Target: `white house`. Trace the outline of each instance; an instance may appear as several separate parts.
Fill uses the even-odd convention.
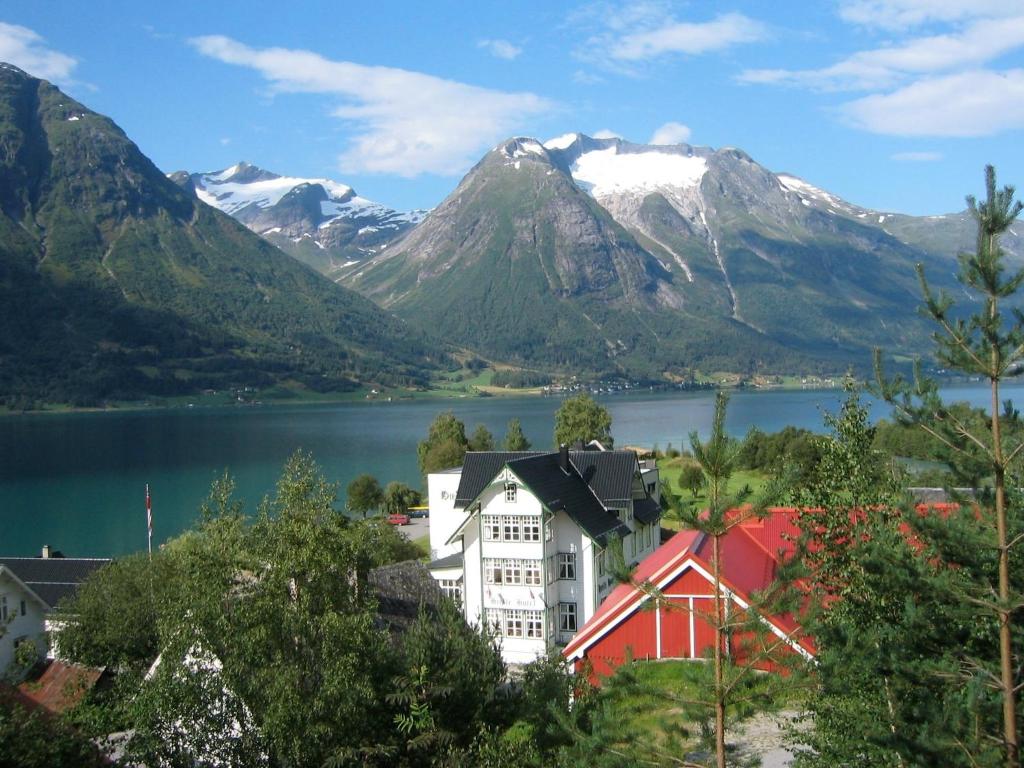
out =
[[[47,653],[47,633],[52,629],[49,616],[61,599],[73,595],[78,586],[95,570],[110,561],[106,559],[80,558],[66,558],[50,551],[50,547],[43,547],[41,557],[0,557],[0,654],[0,675],[4,672],[14,658],[16,644],[23,642],[34,642],[41,656]]]
[[[632,451],[568,450],[564,447],[559,452],[473,452],[466,454],[462,467],[428,475],[432,561],[429,569],[444,591],[462,604],[468,622],[477,624],[486,620],[501,638],[503,658],[510,663],[526,663],[545,653],[550,647],[567,643],[614,587],[609,560],[620,546],[625,565],[634,565],[660,545],[660,511],[657,470],[653,462],[641,463]]]

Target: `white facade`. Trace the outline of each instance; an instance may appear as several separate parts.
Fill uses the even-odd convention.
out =
[[[499,636],[504,660],[512,664],[527,663],[546,653],[551,647],[566,644],[596,610],[615,584],[604,561],[612,556],[610,549],[591,538],[571,515],[572,510],[548,509],[510,466],[503,466],[467,510],[454,508],[461,472],[453,471],[429,475],[431,555],[447,560],[431,565],[432,575],[444,586],[461,576],[462,604],[468,622],[480,626],[485,620]],[[622,539],[622,554],[626,565],[634,565],[660,545],[660,520],[645,526],[633,517],[633,501],[624,499],[622,510],[607,508],[631,532]],[[649,498],[643,474],[638,467],[631,491],[636,499]],[[461,552],[461,559],[447,556]]]
[[[15,646],[21,642],[31,642],[35,644],[40,656],[45,655],[47,650],[45,628],[45,614],[47,607],[37,596],[6,568],[0,567],[0,634],[0,676],[4,673],[15,658]]]

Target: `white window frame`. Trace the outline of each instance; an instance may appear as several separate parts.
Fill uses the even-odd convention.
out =
[[[500,585],[504,583],[503,578],[504,571],[503,566],[503,560],[495,558],[484,558],[483,560],[485,583]]]
[[[514,482],[505,482],[504,487],[505,503],[517,503],[517,484]]]
[[[544,541],[548,542],[552,541],[553,537],[553,529],[552,520],[546,520],[544,523]]]
[[[542,524],[539,517],[532,517],[522,520],[522,542],[539,542],[541,539],[541,528]]]
[[[544,613],[540,610],[525,610],[524,616],[525,637],[529,639],[544,639]]]
[[[504,559],[502,562],[502,568],[505,585],[523,585],[523,561],[519,559]]]
[[[501,541],[501,520],[499,516],[493,515],[484,515],[482,520],[484,541]]]
[[[454,601],[461,606],[463,602],[463,581],[461,577],[457,579],[439,579],[439,585],[442,591],[446,596]]]
[[[542,561],[538,560],[525,560],[523,563],[523,584],[527,586],[541,586],[542,582]]]
[[[565,634],[572,634],[576,632],[578,628],[578,619],[577,604],[574,602],[559,602],[558,607],[558,625],[560,633]]]
[[[505,637],[514,638],[523,638],[525,635],[525,624],[522,610],[512,609],[504,611],[504,618],[503,625]]]
[[[558,580],[574,581],[577,579],[576,556],[576,552],[559,552],[557,556],[558,572]]]
[[[558,563],[556,554],[548,555],[547,562],[547,583],[551,584],[558,580]]]
[[[508,542],[518,542],[522,541],[522,522],[520,516],[506,515],[501,515],[501,541]]]

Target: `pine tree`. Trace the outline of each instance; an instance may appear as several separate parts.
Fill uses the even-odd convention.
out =
[[[1004,433],[1007,421],[1016,423],[1020,417],[1008,400],[1001,409],[1000,384],[1024,366],[1024,316],[1016,309],[1009,324],[1000,307],[1024,284],[1024,269],[1008,276],[999,240],[1024,207],[1013,200],[1014,187],[997,188],[994,168],[986,167],[986,200],[980,203],[971,195],[966,200],[978,227],[976,252],[960,256],[959,280],[969,292],[982,298],[982,309],[965,319],[956,313],[951,296],[933,292],[919,264],[918,273],[925,302],[925,312],[936,324],[936,358],[943,367],[987,380],[992,394],[986,425],[982,430],[962,419],[942,402],[935,382],[924,378],[917,369],[913,382],[885,378],[877,355],[879,389],[903,421],[918,425],[949,449],[954,471],[982,466],[991,484],[976,490],[971,515],[961,515],[949,525],[960,525],[976,546],[972,553],[945,538],[942,527],[926,521],[914,531],[923,537],[926,549],[972,580],[964,584],[961,598],[976,606],[979,621],[987,622],[998,635],[996,660],[970,654],[979,647],[964,649],[961,681],[974,692],[987,688],[997,691],[1001,702],[1001,725],[989,734],[1000,743],[1006,767],[1019,766],[1018,705],[1021,671],[1013,647],[1021,645],[1015,631],[1021,608],[1021,593],[1012,582],[1019,579],[1020,559],[1013,555],[1022,538],[1019,512],[1012,507],[1018,460],[1024,444]],[[994,552],[993,569],[976,556]],[[974,562],[965,568],[962,557]]]

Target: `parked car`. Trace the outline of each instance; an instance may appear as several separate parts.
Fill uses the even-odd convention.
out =
[[[429,506],[413,506],[408,508],[408,514],[413,518],[423,518],[429,516]]]
[[[386,522],[391,525],[408,525],[410,522],[410,516],[405,513],[392,513],[387,515]]]

